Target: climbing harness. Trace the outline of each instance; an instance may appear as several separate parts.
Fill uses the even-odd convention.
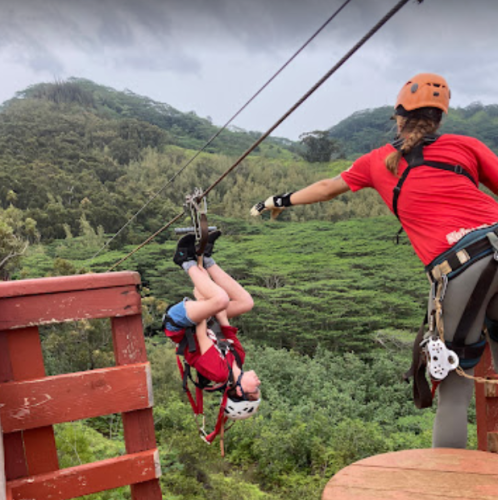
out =
[[[278,120],[249,147],[216,181],[201,194],[197,201],[199,202],[205,197],[241,163],[254,150],[316,91],[339,69],[376,33],[398,12],[411,0],[400,0],[397,4],[364,35],[342,58],[309,90]],[[155,238],[183,216],[183,213],[176,216],[169,222],[161,228],[144,242],[114,265],[108,269],[108,272],[115,269],[137,251]],[[424,2],[422,0],[417,0],[418,5]]]
[[[195,326],[185,327],[177,324],[168,314],[169,307],[163,317],[163,330],[167,331],[167,323],[185,332],[176,348],[177,363],[182,381],[182,385],[192,408],[200,436],[207,444],[211,444],[219,434],[222,454],[224,454],[223,443],[224,434],[231,426],[227,428],[226,424],[228,420],[238,420],[247,418],[256,412],[261,400],[254,401],[236,401],[229,398],[228,393],[234,387],[239,386],[243,374],[242,363],[239,355],[233,346],[233,342],[225,337],[219,324],[214,318],[208,322],[208,333],[220,355],[225,359],[229,352],[233,354],[236,364],[242,370],[236,381],[230,364],[227,360],[227,367],[229,375],[227,381],[223,383],[214,383],[201,374],[197,372],[195,378],[192,373],[193,369],[187,362],[184,358],[186,348],[190,352],[195,352],[197,348],[195,337]],[[208,433],[205,428],[204,403],[203,392],[221,392],[222,394],[219,410],[215,426],[212,432]],[[189,387],[189,380],[195,385],[195,397]]]
[[[431,407],[436,386],[450,371],[455,370],[458,375],[480,382],[490,382],[466,374],[464,370],[475,367],[483,354],[486,343],[486,335],[484,331],[480,340],[472,344],[465,344],[466,335],[476,318],[479,308],[486,296],[498,270],[498,228],[494,228],[477,240],[463,248],[451,249],[443,255],[441,262],[426,268],[431,285],[431,306],[424,319],[414,342],[412,364],[404,379],[414,376],[413,391],[415,404],[419,408]],[[493,257],[482,271],[472,292],[455,331],[451,342],[444,340],[444,301],[449,282],[474,263],[492,253]],[[432,390],[430,390],[425,375],[426,367],[433,382]],[[442,366],[440,370],[433,356],[437,357]],[[425,324],[429,325],[429,330],[425,334]],[[437,349],[440,349],[438,357]]]
[[[441,136],[436,134],[428,134],[423,138],[421,143],[414,147],[411,152],[403,156],[409,165],[403,172],[399,179],[397,184],[393,190],[393,200],[392,205],[394,213],[399,221],[398,206],[398,202],[402,187],[407,179],[410,172],[416,167],[426,166],[455,173],[466,177],[478,187],[478,182],[472,177],[470,173],[461,166],[440,162],[425,160],[423,153],[423,148],[428,145],[433,144]],[[392,144],[398,151],[402,147],[404,140],[402,137],[392,142]],[[399,245],[399,238],[404,230],[402,226],[395,235],[395,242]]]

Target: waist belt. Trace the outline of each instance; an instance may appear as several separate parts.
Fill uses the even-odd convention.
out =
[[[491,253],[496,247],[494,248],[490,240],[490,236],[494,235],[498,244],[498,228],[497,228],[483,236],[483,238],[457,251],[449,251],[446,259],[439,264],[432,266],[429,265],[426,269],[432,280],[439,280],[444,275],[448,276],[449,274],[457,271],[469,263],[478,258],[483,257]]]

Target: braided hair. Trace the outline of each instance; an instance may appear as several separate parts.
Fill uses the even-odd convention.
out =
[[[399,135],[404,138],[403,142],[400,148],[388,155],[385,159],[385,163],[386,167],[393,175],[397,176],[397,172],[400,161],[402,157],[410,152],[414,147],[420,143],[427,134],[434,134],[440,126],[442,115],[442,111],[436,108],[421,108],[411,111],[406,111],[400,105],[396,111],[396,118],[398,123]]]

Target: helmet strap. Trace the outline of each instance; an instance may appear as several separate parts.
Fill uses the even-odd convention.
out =
[[[242,400],[247,400],[247,398],[241,384],[241,380],[244,373],[244,372],[242,369],[237,379],[235,386],[240,388],[242,398],[244,399]]]

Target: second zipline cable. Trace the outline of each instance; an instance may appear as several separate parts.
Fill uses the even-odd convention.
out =
[[[262,87],[217,131],[194,155],[193,157],[188,160],[186,164],[182,167],[153,195],[102,247],[89,259],[90,263],[120,234],[144,210],[148,207],[150,203],[156,199],[175,179],[181,173],[212,143],[259,95],[264,90],[270,85],[273,81],[319,34],[346,6],[352,0],[345,0],[343,4],[325,21],[303,45],[284,63]]]
[[[240,156],[232,166],[228,169],[210,186],[203,192],[198,201],[204,198],[254,150],[265,139],[286,119],[302,104],[360,48],[410,0],[401,0],[356,44],[305,94],[269,129],[244,153]],[[112,271],[136,252],[169,227],[185,213],[182,212],[155,233],[121,260],[112,266],[108,271]],[[415,0],[420,4],[424,1],[422,0]]]

